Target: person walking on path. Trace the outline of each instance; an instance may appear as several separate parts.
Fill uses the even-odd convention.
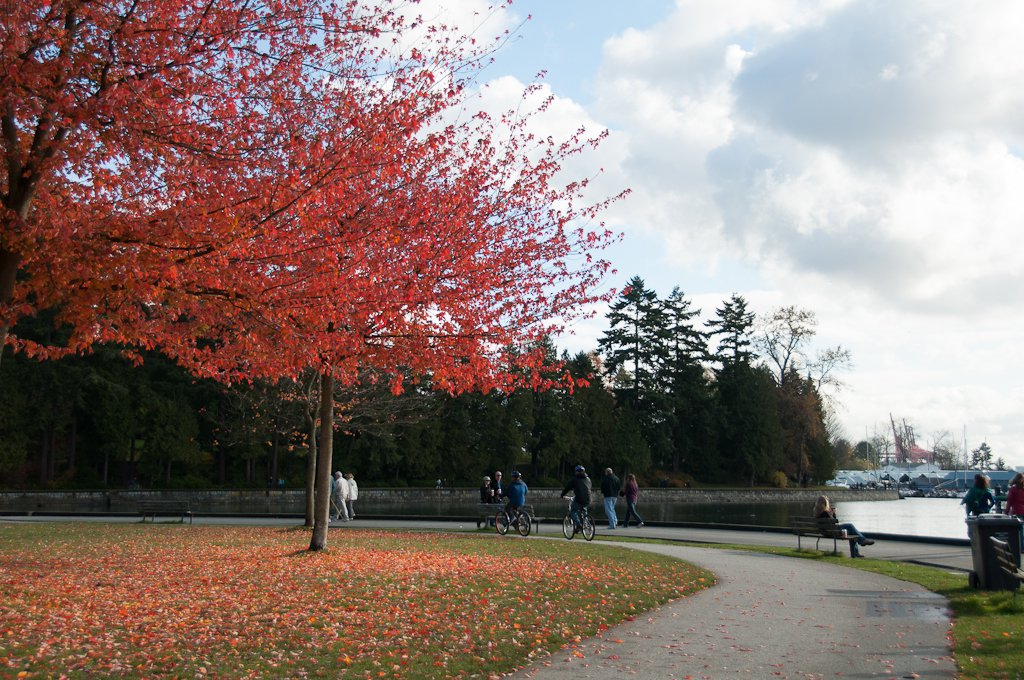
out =
[[[1024,473],[1017,473],[1010,481],[1006,499],[1005,512],[1010,515],[1024,516]]]
[[[574,493],[573,501],[570,506],[570,515],[575,525],[579,527],[581,523],[580,516],[580,511],[589,507],[591,500],[591,492],[592,488],[591,481],[583,465],[577,465],[574,470],[574,475],[567,483],[561,493],[559,498],[565,498],[570,490]]]
[[[605,469],[601,484],[601,491],[604,498],[604,509],[607,520],[609,529],[616,529],[618,522],[616,510],[616,503],[622,486],[621,481],[613,472],[612,468],[609,467]]]
[[[989,487],[989,481],[987,476],[979,473],[974,476],[974,485],[967,492],[961,502],[964,505],[968,515],[975,517],[987,513],[994,507],[996,502],[993,494]],[[970,537],[973,527],[973,522],[968,522],[968,534]]]
[[[865,537],[852,523],[842,523],[836,525],[834,528],[845,532],[849,538],[850,552],[851,558],[858,558],[863,557],[859,551],[859,546],[865,546],[874,544],[873,540]],[[835,508],[831,505],[827,496],[821,495],[818,499],[815,506],[815,517],[821,519],[836,519],[836,513]]]
[[[350,472],[345,475],[349,488],[349,497],[347,501],[347,508],[349,520],[355,519],[354,508],[354,503],[358,498],[358,486],[354,478],[354,474]]]
[[[347,509],[348,491],[348,485],[341,472],[336,471],[331,482],[331,499],[334,510],[332,514],[332,520],[339,519],[344,522],[350,521]]]
[[[629,525],[630,517],[635,518],[636,526],[643,527],[644,523],[642,519],[636,511],[636,505],[639,493],[639,489],[635,474],[628,473],[624,489],[621,493],[625,498],[627,509],[624,522],[624,527],[628,529]]]

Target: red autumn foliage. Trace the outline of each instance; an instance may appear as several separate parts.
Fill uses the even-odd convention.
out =
[[[540,358],[520,349],[574,315],[595,298],[607,264],[590,256],[611,238],[594,220],[604,204],[583,201],[585,181],[558,183],[562,162],[597,142],[582,132],[565,141],[532,137],[528,116],[448,115],[472,106],[470,86],[493,45],[479,45],[445,26],[426,27],[401,11],[405,2],[264,2],[170,0],[94,3],[27,0],[9,4],[0,22],[3,211],[0,215],[0,324],[7,344],[39,356],[86,350],[96,341],[163,350],[196,372],[226,380],[293,375],[307,366],[330,371],[341,381],[353,381],[362,367],[375,367],[401,381],[402,369],[453,391],[513,384]],[[67,339],[51,346],[9,333],[14,323],[52,309]]]

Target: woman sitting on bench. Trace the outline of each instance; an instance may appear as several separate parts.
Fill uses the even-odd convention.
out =
[[[849,539],[851,558],[857,558],[864,557],[860,554],[858,546],[872,545],[874,541],[866,537],[851,523],[835,524],[834,530],[844,531]],[[821,495],[816,502],[814,516],[820,519],[836,519],[835,508],[831,505],[827,496]]]

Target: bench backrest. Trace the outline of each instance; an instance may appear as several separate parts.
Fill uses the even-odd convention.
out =
[[[796,531],[815,532],[819,532],[826,535],[839,534],[840,532],[836,527],[838,522],[835,518],[823,517],[824,518],[812,517],[797,517],[791,519],[791,526]]]
[[[997,559],[1006,570],[1012,573],[1018,570],[1019,566],[1012,552],[1010,551],[1008,543],[990,535],[990,541]]]

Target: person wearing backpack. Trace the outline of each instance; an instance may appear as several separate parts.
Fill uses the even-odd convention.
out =
[[[987,513],[992,509],[996,502],[995,498],[992,492],[989,488],[989,481],[987,476],[979,473],[974,476],[974,486],[968,490],[961,502],[965,507],[968,514],[975,517],[982,514]]]

